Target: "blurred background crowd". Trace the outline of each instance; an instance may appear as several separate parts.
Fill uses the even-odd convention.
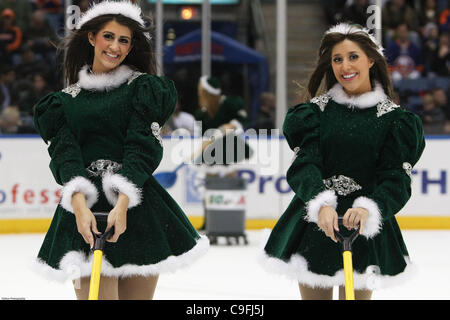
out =
[[[421,116],[426,134],[450,134],[450,76],[450,0],[390,0],[383,1],[382,16],[383,45],[396,91],[395,102]],[[35,134],[32,121],[33,107],[38,100],[50,92],[60,90],[64,87],[61,65],[62,55],[56,49],[65,33],[65,2],[61,0],[0,0],[0,134]],[[374,2],[369,0],[320,0],[323,22],[327,27],[341,21],[351,21],[365,26],[370,15],[366,9]],[[257,103],[257,113],[250,113],[249,129],[275,129],[275,96],[271,85],[267,91],[260,94]],[[180,68],[174,76],[180,95],[180,103],[174,118],[183,115],[191,121],[196,108],[196,86],[184,76]],[[242,90],[243,86],[236,84],[235,78],[224,72],[221,76],[224,93],[246,96]],[[257,36],[250,26],[245,45],[258,50]],[[88,7],[92,0],[73,0],[72,3],[79,6],[83,13]],[[140,2],[144,11],[153,9],[154,1],[148,0]],[[173,29],[165,28],[165,44],[173,40]],[[248,0],[249,3],[257,2],[261,6],[273,4],[276,0]],[[248,74],[238,76],[239,82],[245,82]],[[248,111],[250,111],[249,99],[244,99]],[[292,0],[287,5],[295,5],[296,1]],[[183,79],[191,84],[184,86]]]

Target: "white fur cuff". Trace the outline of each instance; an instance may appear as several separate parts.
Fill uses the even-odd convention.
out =
[[[307,212],[305,219],[306,221],[311,222],[318,223],[318,215],[320,210],[322,206],[330,206],[336,209],[337,205],[337,196],[333,190],[326,190],[321,192],[312,199],[306,204]]]
[[[73,178],[68,182],[64,184],[62,191],[61,199],[60,204],[64,209],[70,212],[74,213],[72,205],[72,197],[74,193],[79,192],[83,193],[85,195],[87,206],[90,208],[97,202],[98,198],[98,192],[94,184],[86,178],[81,176],[78,176]]]
[[[114,206],[117,202],[119,193],[125,194],[129,199],[129,203],[128,207],[129,209],[138,205],[141,203],[141,190],[134,185],[133,183],[123,176],[119,174],[106,174],[102,180],[102,184],[103,190],[107,199],[110,204]]]
[[[240,134],[244,132],[242,124],[236,119],[234,119],[230,121],[230,125],[231,123],[235,128],[235,132],[236,134]]]
[[[367,220],[363,230],[362,235],[369,239],[373,237],[380,232],[382,225],[382,218],[381,213],[378,206],[374,200],[362,196],[355,199],[353,203],[353,208],[363,208],[369,211],[369,216]]]

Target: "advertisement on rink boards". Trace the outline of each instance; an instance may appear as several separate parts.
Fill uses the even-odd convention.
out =
[[[34,219],[51,218],[60,198],[61,188],[54,180],[49,167],[50,158],[47,151],[47,147],[40,137],[28,136],[24,138],[3,136],[0,140],[0,219]],[[286,172],[295,156],[283,137],[262,138],[250,137],[247,141],[253,151],[251,158],[233,166],[240,176],[247,180],[247,188],[244,193],[228,192],[218,192],[210,193],[207,203],[215,207],[244,208],[246,212],[246,219],[261,220],[277,220],[288,205],[294,195],[286,180]],[[450,203],[448,191],[448,173],[450,169],[450,138],[435,138],[429,137],[424,154],[412,171],[412,198],[398,215],[423,217],[450,216]],[[183,209],[189,217],[203,217],[203,201],[206,195],[204,185],[205,167],[191,163],[176,171],[175,183],[167,190]],[[163,141],[164,147],[164,156],[155,173],[166,172],[174,172],[177,166],[195,152],[201,144],[200,139],[185,138],[177,140],[166,136]]]

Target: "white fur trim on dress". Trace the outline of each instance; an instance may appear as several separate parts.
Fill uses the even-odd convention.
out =
[[[354,25],[351,25],[347,23],[339,23],[328,30],[327,29],[326,34],[334,33],[338,33],[346,35],[349,34],[357,33],[361,33],[369,37],[370,40],[377,46],[377,50],[380,55],[384,56],[383,52],[384,48],[382,46],[370,32],[370,30],[366,28],[362,28],[362,29]]]
[[[380,83],[377,82],[373,90],[360,95],[354,96],[349,96],[344,90],[341,84],[337,83],[329,90],[327,94],[336,102],[340,104],[343,104],[360,109],[364,109],[368,108],[373,107],[382,101],[388,98],[383,89]]]
[[[238,135],[244,133],[243,127],[241,123],[236,119],[232,119],[229,123],[235,127],[235,134]]]
[[[201,236],[193,248],[186,252],[178,256],[172,255],[157,263],[149,265],[136,265],[128,264],[115,268],[109,263],[106,256],[102,260],[101,275],[109,277],[127,277],[140,276],[157,275],[163,273],[167,273],[174,272],[181,268],[186,267],[205,254],[209,247],[209,239],[205,236]],[[54,269],[40,259],[34,259],[31,263],[30,268],[34,271],[47,279],[52,281],[63,282],[69,280],[73,280],[84,277],[88,277],[91,275],[93,254],[91,254],[87,257],[83,252],[75,251],[70,251],[62,258],[59,264],[59,269]]]
[[[70,212],[74,213],[72,205],[72,197],[74,193],[79,192],[83,193],[85,195],[86,201],[87,206],[90,208],[97,202],[98,198],[98,192],[95,186],[91,181],[86,178],[81,176],[73,177],[69,182],[65,183],[62,189],[60,205],[66,210]]]
[[[79,71],[78,76],[79,80],[78,83],[81,88],[88,90],[102,91],[106,91],[114,89],[127,82],[133,73],[133,70],[129,66],[125,65],[121,65],[115,69],[107,73],[102,73],[96,74],[89,72],[89,66],[86,65]]]
[[[208,92],[213,95],[220,95],[221,93],[221,89],[219,88],[215,88],[213,87],[207,82],[208,76],[204,75],[206,76],[202,76],[200,79],[201,86]]]
[[[326,190],[321,192],[308,202],[306,205],[307,212],[305,218],[306,221],[311,222],[318,223],[318,218],[319,212],[322,206],[330,206],[336,209],[337,205],[337,196],[333,190]]]
[[[102,186],[105,196],[110,204],[113,206],[115,206],[117,202],[119,193],[125,194],[129,199],[129,203],[128,208],[135,207],[141,203],[141,190],[134,184],[125,177],[119,174],[105,174],[102,179]]]
[[[345,277],[343,269],[339,270],[332,276],[313,273],[308,268],[308,264],[305,258],[297,254],[293,255],[288,262],[269,256],[264,250],[258,258],[261,265],[266,271],[276,273],[287,277],[307,286],[314,288],[330,288],[336,286],[345,286]],[[368,266],[364,273],[353,272],[354,282],[354,289],[359,290],[365,289],[368,290],[382,289],[403,284],[413,276],[417,271],[417,267],[410,261],[409,257],[405,256],[404,258],[407,265],[403,272],[392,276],[380,274],[379,267],[374,265]]]
[[[367,220],[363,230],[362,235],[369,239],[373,237],[379,233],[382,227],[382,218],[381,213],[378,206],[375,201],[366,197],[362,196],[355,199],[353,203],[353,208],[364,208],[369,212],[369,216]]]
[[[134,20],[142,26],[146,25],[141,17],[141,9],[138,5],[134,4],[129,1],[120,1],[122,2],[114,1],[104,1],[90,7],[81,17],[76,25],[76,29],[80,29],[82,25],[83,25],[88,21],[99,16],[109,14],[120,14]]]

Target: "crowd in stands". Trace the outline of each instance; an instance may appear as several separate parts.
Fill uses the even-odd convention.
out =
[[[0,0],[0,134],[31,133],[36,133],[32,121],[34,104],[48,93],[62,88],[61,58],[57,56],[57,47],[65,32],[64,27],[64,0]],[[89,0],[72,1],[81,8],[86,7]]]
[[[450,134],[450,0],[384,0],[382,10],[382,40],[397,95],[398,103],[421,116],[427,134]],[[32,121],[34,104],[49,92],[63,88],[61,69],[61,58],[56,49],[60,40],[64,35],[64,0],[0,0],[0,134],[13,133],[35,133]],[[343,21],[350,21],[366,26],[373,12],[366,10],[375,0],[322,0],[327,20],[330,25]],[[273,95],[265,94],[261,99],[261,113],[254,122],[258,129],[270,129],[274,127],[274,110]],[[82,12],[87,9],[91,0],[73,0],[73,4],[78,5]]]

